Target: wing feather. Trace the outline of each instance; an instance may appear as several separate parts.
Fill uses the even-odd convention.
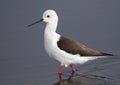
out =
[[[88,48],[84,45],[82,45],[82,44],[75,41],[66,37],[62,36],[61,35],[59,42],[58,40],[57,44],[60,49],[72,54],[80,54],[82,56],[103,56],[107,55],[108,56],[112,56],[112,54],[103,53],[92,49]]]

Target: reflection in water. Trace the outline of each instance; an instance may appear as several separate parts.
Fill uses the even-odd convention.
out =
[[[89,74],[85,75],[81,74],[81,75],[73,73],[72,72],[70,76],[67,76],[69,77],[65,79],[61,78],[66,76],[60,75],[58,75],[59,79],[59,82],[58,82],[53,85],[120,85],[120,81],[116,81],[112,79],[102,76],[94,75],[87,75]]]
[[[61,81],[53,85],[82,85],[80,81],[71,80],[65,79]]]
[[[59,80],[60,81],[55,84],[53,85],[80,85],[81,84],[80,81],[72,80],[72,76],[73,77],[75,73],[73,71],[70,76],[69,75],[67,79],[62,79],[62,74],[58,74]]]
[[[76,72],[72,72],[70,76],[69,76],[67,80],[71,80],[71,79],[75,73]],[[62,74],[58,74],[59,80],[59,81],[63,81],[62,76]]]

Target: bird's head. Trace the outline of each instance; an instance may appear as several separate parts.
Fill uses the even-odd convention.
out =
[[[43,14],[42,19],[39,20],[27,26],[29,27],[33,25],[43,21],[44,22],[48,24],[57,22],[58,21],[58,17],[55,11],[53,10],[46,10]]]
[[[47,10],[43,13],[43,17],[42,18],[44,22],[49,23],[56,22],[58,19],[58,17],[55,11],[53,10]]]

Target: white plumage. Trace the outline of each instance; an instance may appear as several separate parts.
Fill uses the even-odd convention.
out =
[[[99,58],[105,57],[107,54],[107,56],[111,56],[112,54],[103,53],[95,50],[90,49],[79,43],[66,37],[62,36],[57,33],[56,32],[57,27],[58,23],[58,17],[55,11],[53,10],[46,10],[43,14],[43,15],[42,19],[36,22],[29,25],[30,26],[31,26],[37,23],[42,21],[46,23],[46,25],[44,33],[44,46],[46,51],[50,57],[54,59],[60,63],[60,68],[58,73],[61,74],[62,72],[62,66],[65,66],[66,67],[70,65],[70,66],[72,70],[73,73],[75,71],[75,67],[74,69],[73,64],[82,64],[88,61],[89,60],[93,60]]]
[[[60,62],[61,65],[63,65],[67,66],[71,64],[80,64],[84,63],[89,60],[95,59],[98,57],[93,56],[95,57],[80,57],[80,55],[78,54],[74,55],[66,52],[65,51],[60,49],[57,45],[58,40],[59,42],[60,36],[57,32],[56,34],[56,32],[58,21],[58,17],[55,11],[53,10],[48,10],[44,12],[43,17],[43,21],[47,23],[45,28],[44,37],[44,43],[45,49],[49,56]],[[47,18],[48,14],[49,16],[51,17]]]

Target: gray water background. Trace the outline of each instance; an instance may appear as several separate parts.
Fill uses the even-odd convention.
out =
[[[60,64],[49,58],[44,49],[43,36],[45,25],[44,23],[40,23],[30,28],[25,27],[29,24],[41,18],[44,11],[48,9],[55,9],[59,17],[59,23],[57,32],[64,35],[68,37],[70,37],[82,43],[91,48],[101,51],[109,53],[112,53],[119,56],[111,57],[113,58],[100,59],[93,61],[88,62],[82,65],[77,65],[76,67],[78,72],[82,73],[95,74],[107,76],[113,79],[118,80],[120,79],[120,60],[119,58],[120,52],[120,1],[118,0],[63,0],[8,0],[1,0],[0,3],[0,85],[45,85],[52,84],[52,85],[59,81],[57,74],[56,74],[58,70],[59,65]],[[70,73],[70,69],[68,68],[64,68],[64,72],[66,73]]]

